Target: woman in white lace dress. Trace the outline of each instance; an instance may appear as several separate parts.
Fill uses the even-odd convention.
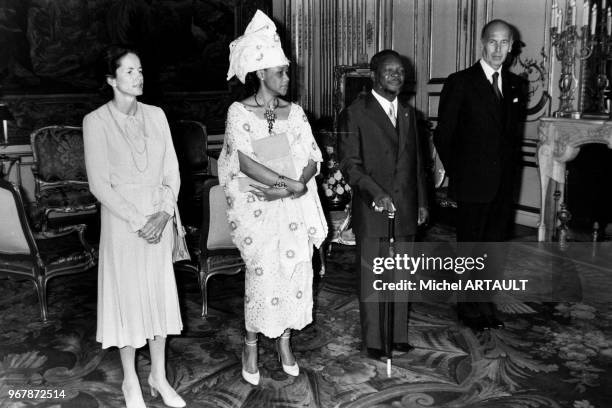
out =
[[[113,93],[113,99],[84,117],[83,124],[85,159],[90,190],[101,203],[101,229],[98,280],[97,338],[104,348],[118,346],[124,374],[122,389],[127,407],[145,407],[137,373],[135,367],[135,351],[148,341],[151,358],[151,372],[148,379],[151,395],[160,393],[166,405],[181,408],[186,404],[167,381],[165,367],[165,342],[167,334],[180,334],[182,326],[172,260],[172,218],[180,183],[178,164],[166,118],[161,108],[137,102],[137,97],[142,94],[144,82],[140,60],[134,51],[121,47],[110,47],[105,54],[106,81]]]
[[[232,104],[228,111],[224,144],[219,160],[219,179],[225,190],[229,208],[227,213],[233,240],[239,249],[246,265],[245,290],[245,321],[246,331],[242,375],[251,384],[257,385],[260,379],[257,363],[257,334],[261,333],[270,338],[277,338],[277,348],[283,369],[289,375],[298,376],[299,368],[290,347],[291,329],[300,330],[312,321],[312,262],[313,246],[320,246],[327,235],[327,226],[318,196],[314,177],[322,160],[321,153],[314,139],[307,119],[301,107],[279,98],[286,94],[289,82],[288,61],[283,54],[274,24],[266,15],[258,11],[242,36],[231,44],[229,79],[235,75],[243,82],[249,77],[258,85],[258,92],[242,101]],[[288,155],[293,168],[283,175],[263,164],[255,151],[254,146],[270,137],[288,141]]]

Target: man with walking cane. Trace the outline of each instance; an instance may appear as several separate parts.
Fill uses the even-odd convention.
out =
[[[404,83],[405,71],[399,54],[391,50],[384,50],[374,55],[370,63],[371,77],[373,84],[372,92],[356,100],[341,113],[339,121],[339,153],[342,170],[354,192],[352,207],[354,230],[357,242],[356,270],[359,275],[360,309],[363,349],[370,357],[378,359],[384,355],[385,342],[381,335],[381,316],[385,322],[383,293],[376,292],[373,288],[373,281],[379,277],[373,273],[373,259],[380,256],[388,238],[388,220],[383,211],[394,214],[396,241],[395,248],[398,253],[414,240],[418,225],[423,224],[428,218],[424,164],[421,154],[414,110],[397,99]],[[412,348],[408,341],[408,302],[395,302],[393,311],[392,348],[401,352],[407,352]]]

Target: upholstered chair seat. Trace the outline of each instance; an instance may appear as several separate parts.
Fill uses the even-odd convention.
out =
[[[39,238],[37,243],[41,262],[46,265],[47,273],[50,274],[60,269],[71,268],[91,261],[91,253],[83,251],[83,245],[77,234],[62,235],[58,236],[54,234],[46,237],[40,235],[34,234],[35,238]],[[22,270],[29,271],[36,266],[35,262],[29,254],[16,254],[11,257],[10,263]],[[0,265],[6,264],[6,259],[0,254]],[[76,228],[77,231],[81,228]]]
[[[46,188],[41,192],[35,205],[30,208],[30,217],[34,225],[46,229],[49,222],[49,215],[55,213],[67,213],[76,216],[78,212],[77,209],[82,209],[79,211],[90,215],[96,211],[97,207],[97,200],[89,191],[88,185],[70,185],[66,185]]]
[[[39,196],[39,205],[48,209],[60,209],[66,207],[74,207],[95,205],[97,201],[95,197],[91,194],[87,185],[69,185],[47,187]]]

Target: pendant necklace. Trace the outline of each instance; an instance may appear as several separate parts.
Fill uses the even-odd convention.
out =
[[[278,98],[275,98],[275,103],[273,107],[265,106],[264,116],[268,124],[268,130],[270,135],[272,134],[272,130],[277,117],[275,110],[278,108],[279,104]],[[257,97],[257,93],[254,94],[254,99],[258,107],[264,107],[264,106],[259,103]]]
[[[148,151],[146,137],[143,137],[144,146],[140,151],[134,142],[120,125],[112,111],[110,106],[106,105],[114,122],[120,133],[130,148],[130,152],[133,163],[137,170],[141,173],[143,173],[147,170],[149,162],[148,161]],[[139,167],[138,162],[139,160],[136,159],[135,154],[140,157],[144,156],[145,164],[143,168]],[[133,119],[128,118],[129,121]]]

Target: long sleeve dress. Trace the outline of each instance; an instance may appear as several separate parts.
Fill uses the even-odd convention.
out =
[[[233,241],[240,251],[246,265],[245,286],[245,326],[248,331],[262,333],[271,338],[278,337],[286,328],[300,330],[312,321],[312,275],[312,245],[319,247],[327,235],[327,226],[318,195],[316,182],[313,177],[307,184],[308,192],[299,198],[270,201],[261,200],[249,192],[240,192],[238,177],[245,176],[240,170],[238,151],[257,161],[251,141],[269,136],[267,120],[257,117],[240,103],[231,104],[228,111],[224,144],[218,161],[219,181],[224,188],[228,203],[227,214]],[[288,119],[276,121],[272,132],[287,134],[296,172],[299,176],[309,160],[316,161],[319,168],[322,157],[302,108],[292,103]]]
[[[103,348],[130,346],[139,348],[156,335],[179,334],[182,326],[172,260],[173,231],[172,220],[168,221],[159,244],[150,244],[137,235],[137,231],[145,225],[148,216],[162,210],[173,215],[180,184],[178,165],[167,120],[162,110],[154,106],[138,103],[137,112],[132,116],[124,115],[109,102],[85,116],[83,124],[85,159],[90,191],[101,202],[101,227],[98,276],[97,337]]]

